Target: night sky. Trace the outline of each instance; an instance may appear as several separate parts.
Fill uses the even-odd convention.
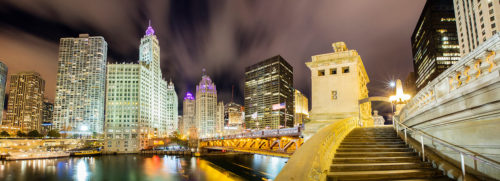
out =
[[[237,0],[217,1],[212,0],[208,1],[122,0],[0,0],[0,60],[8,65],[10,74],[22,71],[38,71],[46,81],[46,96],[52,101],[55,94],[59,37],[77,37],[79,33],[88,33],[92,36],[103,36],[108,43],[108,62],[138,62],[138,46],[150,19],[160,41],[161,53],[161,65],[164,77],[174,81],[180,101],[188,90],[194,92],[195,86],[201,78],[202,69],[206,68],[208,74],[215,82],[220,96],[225,103],[231,100],[231,86],[235,86],[235,102],[243,104],[244,67],[248,66],[278,54],[285,58],[294,68],[294,86],[310,98],[310,71],[305,65],[312,55],[332,52],[331,42],[344,41],[349,49],[356,49],[361,56],[371,81],[369,85],[370,95],[388,95],[387,82],[395,78],[404,79],[409,72],[413,71],[410,38],[426,0],[296,0],[275,0],[241,1]]]

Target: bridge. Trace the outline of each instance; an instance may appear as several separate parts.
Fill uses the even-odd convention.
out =
[[[200,141],[200,148],[208,150],[219,150],[243,152],[277,156],[286,157],[290,157],[296,149],[297,150],[303,143],[303,138],[301,138],[302,128],[300,127],[294,127],[296,128],[291,128],[268,130],[258,130],[250,132],[202,139]]]
[[[500,112],[500,36],[500,32],[478,46],[475,50],[464,56],[456,63],[430,82],[413,97],[407,101],[396,102],[396,114],[392,131],[385,128],[364,128],[359,124],[361,117],[351,116],[329,120],[319,120],[330,124],[316,131],[291,157],[275,180],[298,180],[377,179],[416,179],[414,178],[465,180],[500,180]],[[375,100],[386,102],[385,98],[371,99],[365,97],[358,100],[359,104]],[[382,148],[391,152],[380,151]],[[313,107],[315,103],[313,98]]]

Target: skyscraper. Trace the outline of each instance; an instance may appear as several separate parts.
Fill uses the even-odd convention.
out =
[[[457,18],[456,25],[458,34],[458,38],[460,50],[462,56],[470,52],[495,34],[499,31],[499,27],[496,25],[500,23],[499,15],[500,17],[500,4],[498,1],[486,0],[453,0],[454,9],[456,20]]]
[[[172,133],[178,129],[178,99],[176,91],[175,93],[175,88],[173,83],[171,80],[167,87],[166,94],[165,102],[166,110],[165,115],[166,113],[166,124],[167,134],[171,134]]]
[[[90,36],[87,34],[81,34],[76,38],[60,38],[57,81],[54,108],[54,127],[65,133],[83,135],[89,135],[93,133],[103,134],[105,94],[106,72],[107,52],[107,43],[102,36]]]
[[[177,130],[177,96],[172,82],[168,83],[162,79],[160,64],[160,49],[158,40],[150,23],[145,34],[141,39],[140,50],[140,59],[138,64],[131,63],[113,64],[108,64],[107,79],[106,111],[105,128],[105,152],[130,153],[135,153],[148,146],[148,141],[152,138],[163,138]]]
[[[232,102],[229,103],[224,106],[224,125],[224,134],[230,134],[239,133],[243,130],[244,120],[244,110],[242,106],[236,103]]]
[[[6,118],[2,124],[12,127],[17,127],[23,132],[28,132],[34,130],[41,131],[43,103],[43,99],[45,88],[45,81],[41,77],[39,73],[33,72],[23,72],[11,75],[10,83],[8,105]]]
[[[294,125],[296,126],[304,123],[308,121],[309,117],[309,115],[308,98],[299,91],[296,88],[294,91],[294,104],[295,108],[294,113]]]
[[[267,128],[276,129],[282,127],[293,127],[293,120],[294,106],[293,101],[294,97],[293,90],[293,67],[279,55],[278,55],[248,67],[245,70],[245,87],[244,91],[245,99],[245,119],[246,127],[251,129],[260,128]]]
[[[460,50],[457,36],[457,32],[452,0],[428,0],[424,7],[411,38],[414,70],[417,76],[416,83],[417,88],[421,89],[441,73],[460,59]]]
[[[184,98],[183,103],[183,123],[184,135],[185,135],[189,138],[197,138],[198,134],[197,130],[197,126],[198,124],[196,120],[196,101],[194,96],[189,92],[187,92]]]
[[[198,138],[204,138],[211,137],[215,136],[217,132],[216,127],[217,105],[217,92],[216,87],[208,75],[205,75],[205,70],[202,77],[202,79],[196,87],[196,120],[198,124],[197,128],[198,132]]]
[[[3,114],[5,98],[6,85],[8,72],[8,67],[2,62],[0,62],[0,108],[2,112],[0,112],[0,123],[2,122],[3,118]]]

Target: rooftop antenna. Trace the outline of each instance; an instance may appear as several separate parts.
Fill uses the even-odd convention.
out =
[[[204,68],[201,70],[203,71],[202,76],[205,76],[206,74],[206,69]]]
[[[151,20],[149,18],[149,27],[151,27]]]

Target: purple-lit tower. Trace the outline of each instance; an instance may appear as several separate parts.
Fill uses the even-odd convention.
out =
[[[192,93],[188,92],[187,92],[184,98],[183,105],[183,130],[181,130],[181,134],[182,134],[190,138],[197,138],[197,133],[196,112],[196,102],[195,98]]]

